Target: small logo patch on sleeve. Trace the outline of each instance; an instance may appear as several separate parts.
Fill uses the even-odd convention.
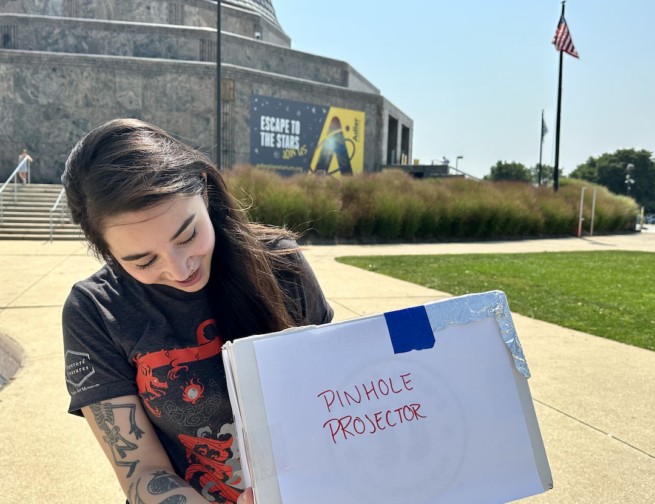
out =
[[[67,350],[65,354],[66,374],[66,382],[73,387],[72,392],[79,392],[86,389],[89,385],[88,380],[95,374],[95,370],[91,363],[90,357],[88,353],[78,352],[70,350]]]

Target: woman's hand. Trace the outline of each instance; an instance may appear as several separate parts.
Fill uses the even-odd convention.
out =
[[[237,501],[237,504],[254,504],[254,500],[252,488],[248,488],[244,490],[244,491],[239,497]]]

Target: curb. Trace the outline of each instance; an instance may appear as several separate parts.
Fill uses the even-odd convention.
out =
[[[21,366],[23,357],[23,352],[21,346],[14,340],[8,336],[0,332],[0,391],[15,374]]]
[[[326,245],[330,246],[339,245],[400,245],[407,244],[411,245],[424,244],[483,243],[493,243],[505,241],[513,242],[577,238],[576,234],[532,235],[505,235],[462,237],[420,238],[407,239],[397,238],[384,238],[374,235],[368,237],[356,236],[349,238],[334,237],[330,238],[321,238],[310,229],[304,233],[300,233],[296,241],[301,247],[314,245],[319,246]],[[596,231],[593,237],[583,233],[583,238],[605,237],[629,235],[637,235],[642,231],[627,230],[610,232]]]

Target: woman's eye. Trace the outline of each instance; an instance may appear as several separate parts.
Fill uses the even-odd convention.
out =
[[[188,244],[196,237],[197,233],[197,231],[195,227],[193,231],[193,232],[189,239],[188,239],[185,241],[180,243],[181,246]]]
[[[151,266],[155,261],[156,257],[153,258],[153,259],[146,264],[142,265],[137,265],[135,266],[139,269],[145,269]]]

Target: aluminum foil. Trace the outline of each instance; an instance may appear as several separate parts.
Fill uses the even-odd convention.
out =
[[[526,378],[531,377],[521,344],[518,338],[509,308],[506,296],[502,291],[491,291],[484,293],[467,295],[425,305],[433,332],[441,330],[454,325],[466,324],[472,322],[479,321],[487,317],[494,317],[497,323],[504,341],[513,356],[516,369]]]

